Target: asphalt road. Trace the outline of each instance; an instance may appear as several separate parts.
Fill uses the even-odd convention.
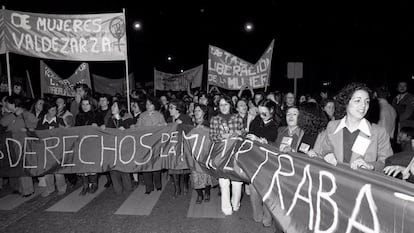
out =
[[[182,195],[175,199],[172,198],[173,186],[171,181],[167,181],[162,191],[153,192],[151,197],[142,195],[144,188],[142,184],[132,191],[118,195],[114,193],[112,187],[106,189],[101,186],[101,192],[94,197],[90,197],[79,210],[74,203],[62,208],[61,204],[71,198],[78,198],[79,186],[68,189],[65,195],[59,195],[55,192],[46,198],[39,195],[27,200],[9,210],[4,210],[1,206],[9,206],[19,197],[12,196],[10,188],[6,186],[0,191],[0,232],[5,233],[22,233],[26,232],[41,233],[55,232],[64,233],[84,232],[92,233],[113,232],[176,233],[218,233],[233,233],[275,232],[274,227],[268,228],[263,227],[261,223],[257,223],[253,220],[249,197],[244,194],[240,210],[229,217],[222,215],[219,210],[220,197],[218,195],[218,188],[212,189],[212,198],[211,202],[195,205],[195,193],[190,193],[186,195]],[[42,192],[38,189],[37,193]]]

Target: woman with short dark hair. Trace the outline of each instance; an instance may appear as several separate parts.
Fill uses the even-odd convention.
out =
[[[371,124],[365,117],[368,111],[370,104],[370,89],[363,84],[359,83],[351,83],[343,88],[337,96],[336,100],[338,104],[336,105],[337,109],[336,114],[340,120],[331,121],[328,125],[324,137],[320,138],[321,143],[316,143],[315,150],[328,162],[336,166],[337,161],[349,164],[351,168],[355,169],[360,168],[371,170],[381,171],[384,166],[385,159],[393,154],[390,143],[390,136],[386,133],[385,129],[375,124]]]
[[[190,117],[186,113],[186,107],[183,101],[175,99],[170,101],[168,108],[170,117],[166,122],[172,123],[174,122],[180,124],[192,125],[193,123]],[[175,198],[179,195],[181,195],[181,178],[183,178],[184,185],[183,183],[184,194],[187,194],[189,189],[189,179],[190,169],[169,169],[168,172],[173,179],[174,187],[174,191],[173,198]]]
[[[279,124],[274,120],[274,116],[277,106],[275,102],[269,99],[265,99],[259,102],[258,109],[259,115],[250,123],[249,133],[246,137],[252,140],[267,144],[270,143],[274,143],[277,137]],[[270,227],[272,222],[272,217],[269,210],[263,203],[260,196],[257,191],[252,184],[249,185],[250,195],[250,199],[252,204],[253,210],[253,217],[256,222],[260,222],[266,227]]]
[[[161,104],[157,98],[151,97],[146,100],[146,111],[142,113],[138,119],[136,124],[131,126],[131,128],[138,128],[142,126],[160,126],[167,125],[163,115],[159,111]],[[159,192],[162,188],[161,177],[161,171],[152,171],[150,172],[143,172],[144,178],[144,182],[146,186],[145,194],[150,194],[154,189],[154,181],[155,183],[155,187]]]

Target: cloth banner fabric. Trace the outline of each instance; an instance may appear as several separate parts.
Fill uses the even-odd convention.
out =
[[[126,81],[125,83],[125,78],[119,78],[115,79],[109,78],[103,76],[92,74],[92,78],[94,90],[95,92],[107,94],[114,96],[115,94],[119,93],[125,96],[127,92]],[[134,74],[132,73],[130,74],[129,75],[129,84],[130,90],[134,90],[135,88],[135,83]]]
[[[42,94],[49,94],[65,96],[70,97],[75,97],[75,92],[74,88],[77,83],[83,83],[91,87],[90,75],[89,70],[89,65],[86,63],[82,63],[70,77],[66,79],[60,77],[48,66],[42,61],[40,61],[40,68],[41,90]]]
[[[178,74],[174,74],[162,72],[154,69],[154,84],[156,90],[171,91],[186,91],[190,82],[191,84],[191,88],[201,87],[202,83],[203,64],[194,68],[190,69]]]
[[[104,172],[112,169],[127,172],[147,171],[165,169],[180,169],[189,168],[207,172],[215,176],[252,183],[284,232],[365,232],[374,233],[409,232],[414,224],[414,185],[374,172],[361,169],[353,170],[343,163],[334,167],[318,159],[312,159],[300,153],[280,153],[275,147],[251,141],[240,137],[231,138],[215,144],[210,141],[208,129],[174,124],[164,126],[124,130],[110,129],[102,129],[98,127],[88,126],[29,132],[9,133],[0,133],[0,176],[38,176],[53,172],[64,173]]]
[[[91,61],[103,61],[126,60],[126,29],[124,13],[92,14],[67,15],[31,13],[7,10],[2,10],[4,28],[0,31],[4,33],[6,50],[18,54],[35,57],[51,59]]]
[[[208,74],[208,85],[212,85],[231,90],[240,90],[242,87],[247,86],[254,89],[267,87],[270,83],[271,64],[274,44],[274,39],[259,60],[254,65],[220,48],[209,45]]]
[[[6,53],[5,36],[5,32],[4,15],[3,10],[0,10],[0,54],[4,54]],[[1,71],[0,74],[1,76]]]

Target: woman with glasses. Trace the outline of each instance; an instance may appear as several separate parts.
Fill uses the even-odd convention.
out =
[[[232,100],[227,96],[221,96],[218,102],[219,108],[219,114],[211,119],[210,124],[210,136],[213,142],[219,143],[231,137],[238,136],[244,133],[244,127],[243,120],[241,116],[237,114],[232,114],[231,110],[232,108]],[[234,211],[238,211],[240,206],[241,190],[242,186],[242,182],[238,181],[231,181],[225,178],[219,178],[219,182],[221,193],[221,206],[222,212],[226,215],[231,215]],[[230,181],[232,188],[232,196],[230,202]]]
[[[252,140],[267,144],[270,143],[274,143],[278,135],[278,129],[279,125],[274,119],[274,114],[277,107],[276,103],[269,99],[265,99],[259,102],[258,110],[259,114],[250,124],[249,133],[246,137]],[[257,191],[252,184],[249,185],[250,191],[250,199],[252,204],[253,210],[253,217],[256,222],[261,222],[266,227],[270,227],[272,222],[271,214],[267,207],[263,203],[260,196]]]

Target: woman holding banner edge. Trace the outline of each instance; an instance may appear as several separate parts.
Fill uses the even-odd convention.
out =
[[[274,114],[277,107],[276,103],[269,99],[265,99],[261,101],[260,100],[258,108],[259,114],[251,123],[249,129],[249,134],[245,137],[252,140],[267,144],[275,142],[278,135],[278,129],[279,125],[274,119]],[[270,227],[272,223],[272,217],[270,212],[263,202],[261,197],[258,193],[254,186],[251,184],[249,185],[250,193],[250,198],[253,210],[253,217],[256,222],[260,222],[266,227]]]
[[[137,128],[141,126],[158,126],[167,125],[163,115],[159,111],[161,106],[161,102],[156,97],[151,97],[146,100],[146,111],[142,113],[138,119],[136,124],[131,126],[131,128]],[[161,171],[153,171],[149,172],[143,172],[144,180],[145,186],[146,184],[146,189],[145,194],[150,194],[154,189],[154,182],[156,187],[159,192],[162,188],[161,177]]]
[[[210,124],[210,136],[213,142],[220,142],[229,138],[243,134],[245,130],[243,120],[240,115],[236,114],[232,114],[231,110],[232,108],[232,100],[227,96],[222,96],[219,101],[219,114],[211,119]],[[228,179],[224,178],[219,178],[219,184],[221,192],[221,206],[222,212],[226,215],[231,215],[235,211],[239,210],[240,205],[242,182],[238,181],[232,181]],[[230,182],[232,187],[232,195],[230,200]]]
[[[361,168],[371,170],[382,171],[384,165],[385,159],[393,154],[390,143],[390,137],[386,132],[384,128],[368,122],[365,118],[369,108],[370,98],[370,89],[361,83],[351,83],[342,89],[336,98],[339,116],[342,119],[329,122],[326,131],[319,136],[314,149],[316,154],[323,157],[326,162],[335,165],[339,162],[348,163],[352,169]]]

